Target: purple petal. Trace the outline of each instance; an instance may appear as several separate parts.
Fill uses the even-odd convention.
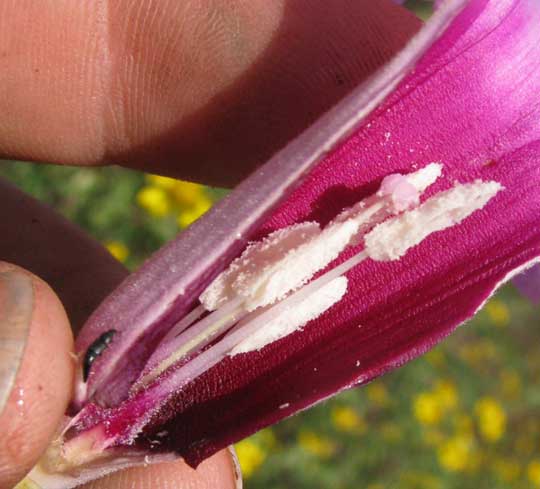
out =
[[[540,113],[538,95],[540,88],[540,5],[534,1],[472,1],[412,72],[356,133],[308,174],[307,178],[260,229],[260,236],[296,222],[314,220],[323,223],[370,191],[372,184],[392,172],[406,172],[435,160],[444,164],[444,178],[429,192],[434,193],[452,186],[454,181],[469,182],[477,179],[498,181],[506,188],[494,201],[459,226],[433,236],[396,263],[365,263],[347,274],[352,287],[343,301],[304,329],[259,351],[225,360],[174,396],[146,428],[148,435],[175,413],[173,421],[165,425],[171,434],[171,445],[194,465],[223,446],[352,385],[364,383],[426,351],[474,313],[513,270],[540,256]]]
[[[519,275],[514,279],[514,283],[520,292],[531,301],[534,303],[540,303],[540,265],[536,265]]]
[[[258,236],[297,222],[312,220],[325,224],[341,210],[373,191],[373,183],[392,173],[406,173],[433,161],[444,164],[444,176],[429,190],[429,195],[451,187],[455,181],[494,180],[506,188],[495,199],[460,225],[430,237],[397,262],[366,262],[346,274],[352,287],[342,301],[303,329],[258,351],[226,359],[184,387],[176,384],[174,370],[106,415],[110,436],[123,436],[118,442],[131,443],[142,428],[137,444],[149,443],[158,431],[167,430],[165,446],[178,452],[194,465],[226,445],[344,389],[368,381],[426,351],[473,314],[502,282],[515,270],[540,256],[540,100],[540,4],[535,0],[472,0],[405,79],[400,79],[465,2],[447,2],[407,50],[379,76],[360,89],[289,146],[238,189],[226,202],[152,261],[98,312],[79,343],[81,349],[118,319],[124,338],[141,334],[142,329],[159,319],[163,324],[184,313],[211,278],[235,256],[256,229]],[[104,382],[120,356],[113,351],[100,363],[101,373],[95,377]],[[114,382],[111,389],[101,388],[102,399],[110,403],[121,389]],[[286,195],[286,200],[262,223],[269,210]],[[376,111],[370,112],[400,81],[399,85]],[[223,215],[239,225],[220,226]],[[336,149],[336,144],[354,129],[355,133]],[[133,333],[121,328],[134,322]],[[301,185],[293,188],[309,169]],[[133,341],[119,344],[131,348]],[[330,149],[331,153],[315,166]]]

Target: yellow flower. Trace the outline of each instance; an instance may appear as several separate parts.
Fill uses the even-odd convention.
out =
[[[108,250],[112,256],[121,262],[125,262],[125,261],[129,255],[129,251],[127,247],[122,242],[116,241],[108,241],[105,245]]]
[[[250,439],[246,439],[234,445],[238,457],[244,478],[250,478],[257,469],[264,461],[267,455],[261,447]]]
[[[175,200],[180,206],[189,207],[194,207],[202,199],[207,199],[207,196],[205,195],[204,186],[195,183],[183,181],[175,181],[175,184],[171,190],[172,195]]]
[[[162,217],[173,212],[177,212],[177,220],[178,226],[182,229],[187,227],[204,214],[212,205],[212,201],[206,193],[203,185],[198,184],[155,175],[146,175],[146,181],[150,184],[142,188],[137,197],[138,204],[156,217]]]
[[[171,191],[174,189],[178,181],[175,179],[158,175],[146,174],[146,180],[150,185],[163,188],[164,190]]]
[[[169,199],[167,193],[163,188],[155,186],[144,186],[137,194],[136,199],[138,204],[144,209],[152,215],[156,217],[163,217],[171,211]]]
[[[519,463],[514,460],[506,460],[501,458],[495,460],[493,465],[493,469],[496,474],[502,481],[507,483],[515,481],[520,476],[521,470]]]
[[[433,392],[434,395],[437,399],[443,410],[453,410],[457,406],[459,398],[457,390],[454,384],[447,380],[442,380],[437,382]]]
[[[535,459],[528,464],[527,469],[527,474],[530,481],[530,482],[536,486],[540,487],[540,461],[539,459]]]
[[[478,425],[480,433],[485,440],[489,442],[496,442],[503,436],[506,428],[506,414],[502,406],[494,399],[489,397],[485,397],[476,402],[475,407],[475,411],[478,421]]]
[[[204,196],[201,196],[194,206],[181,211],[177,219],[177,222],[180,228],[185,228],[191,224],[200,217],[211,208],[212,204],[211,200]]]
[[[487,304],[485,309],[491,321],[495,326],[500,327],[504,327],[508,325],[510,321],[510,311],[507,305],[503,302],[497,299],[493,299]]]
[[[358,414],[355,410],[350,407],[344,406],[337,406],[332,409],[331,414],[331,420],[335,427],[340,431],[348,433],[364,433],[366,430],[366,423]]]
[[[440,446],[437,452],[439,464],[448,471],[455,472],[466,471],[471,456],[473,452],[474,445],[472,437],[460,435],[456,435],[445,442]]]
[[[369,384],[366,388],[366,394],[369,401],[376,405],[383,407],[388,405],[390,400],[388,392],[384,384],[379,381]]]
[[[146,179],[149,184],[140,191],[137,197],[139,204],[153,215],[158,217],[162,217],[176,210],[178,213],[177,222],[180,228],[184,228],[188,226],[206,212],[212,206],[212,201],[206,193],[204,186],[198,184],[155,175],[147,175]]]
[[[306,451],[311,454],[323,458],[327,458],[333,455],[336,450],[336,445],[330,440],[317,434],[312,431],[304,430],[299,433],[298,438],[299,445]]]
[[[422,392],[416,396],[413,402],[413,409],[414,415],[419,422],[425,425],[434,425],[439,423],[443,414],[443,409],[438,399],[433,393],[427,392]]]

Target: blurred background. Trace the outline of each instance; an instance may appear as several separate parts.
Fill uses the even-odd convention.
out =
[[[363,388],[352,390],[236,444],[248,489],[382,489],[519,488],[540,487],[540,356],[538,352],[538,311],[508,285],[490,301],[481,313],[441,345],[423,357]],[[79,169],[1,161],[0,174],[27,192],[48,203],[103,243],[113,255],[130,269],[136,268],[145,258],[207,211],[226,191],[117,168]],[[430,15],[430,2],[419,1],[405,3],[425,19]]]

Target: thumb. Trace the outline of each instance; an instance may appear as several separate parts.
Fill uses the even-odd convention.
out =
[[[0,489],[10,489],[26,475],[37,462],[52,439],[70,400],[74,363],[71,357],[73,343],[71,331],[65,311],[59,299],[49,286],[42,280],[23,269],[0,261],[0,434]],[[110,476],[90,484],[91,489],[155,489],[173,487],[184,489],[235,489],[241,486],[240,476],[232,451],[224,450],[201,464],[197,470],[192,469],[180,460],[175,462],[131,469]]]
[[[18,267],[0,262],[0,434],[0,489],[12,488],[35,464],[48,445],[65,411],[70,398],[74,363],[70,357],[72,347],[72,335],[64,308],[55,294],[44,281]]]
[[[242,482],[240,473],[233,449],[221,451],[203,462],[197,469],[193,469],[181,460],[144,467],[138,467],[115,473],[86,485],[82,489],[166,489],[170,488],[183,489],[242,489]]]
[[[0,261],[0,489],[10,488],[32,468],[46,448],[62,418],[70,398],[73,372],[73,363],[70,357],[72,342],[70,327],[63,306],[47,283],[21,268]],[[0,194],[2,201],[0,208],[0,256],[7,257],[44,277],[55,287],[69,312],[73,325],[79,326],[94,307],[126,274],[125,270],[98,245],[51,211],[11,187],[0,184]],[[111,476],[91,485],[93,489],[109,487],[135,489],[176,487],[181,488],[235,488],[240,484],[232,455],[229,451],[222,451],[204,463],[195,471],[180,461],[172,463],[131,470]]]

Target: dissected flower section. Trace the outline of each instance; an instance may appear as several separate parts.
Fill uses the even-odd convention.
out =
[[[369,222],[368,228],[350,234],[350,245],[340,248],[337,256],[322,270],[308,258],[314,270],[307,282],[301,280],[289,291],[280,284],[279,291],[288,294],[275,302],[261,300],[260,309],[247,312],[259,316],[233,327],[217,344],[205,347],[203,354],[223,356],[212,366],[188,383],[185,374],[189,363],[161,374],[164,383],[175,378],[184,385],[180,393],[170,395],[143,430],[149,441],[154,430],[166,426],[174,446],[190,460],[198,461],[219,447],[352,385],[363,384],[429,349],[475,313],[499,285],[516,270],[540,255],[539,196],[540,116],[537,97],[540,80],[538,29],[540,6],[532,2],[502,2],[473,1],[394,93],[364,121],[361,128],[320,162],[256,232],[258,243],[277,232],[316,222],[323,233],[343,220],[340,214],[359,211],[358,202],[367,202],[379,191],[377,186],[394,173],[406,178],[438,161],[440,174],[421,193],[421,199],[409,209]],[[260,348],[232,356],[213,347],[234,348],[233,343],[265,329],[262,324],[277,317],[314,292],[318,279],[329,281],[340,276],[347,277],[347,293],[329,309],[300,328]],[[272,262],[262,267],[270,273],[256,288],[259,295],[247,296],[242,285],[255,279],[247,274],[236,280],[242,258],[241,252],[238,263],[228,266],[216,283],[223,287],[207,305],[217,314],[226,303],[244,296],[248,302],[268,296]],[[319,231],[311,224],[308,244]],[[299,259],[289,264],[283,274],[291,273]],[[167,353],[157,349],[154,357]]]
[[[148,362],[142,382],[146,384],[186,356],[204,347],[214,339],[236,324],[236,328],[258,325],[270,331],[271,326],[265,323],[281,324],[293,309],[306,311],[300,317],[314,319],[336,302],[345,293],[335,293],[343,288],[342,282],[334,280],[347,270],[342,267],[343,272],[332,271],[317,280],[325,286],[325,294],[319,297],[319,290],[315,289],[310,296],[304,288],[301,300],[295,295],[286,301],[287,306],[270,307],[309,282],[316,273],[324,269],[352,244],[358,244],[366,233],[389,216],[396,215],[418,205],[420,193],[432,184],[441,173],[441,164],[432,164],[410,176],[390,175],[384,179],[378,193],[343,211],[322,230],[317,222],[299,223],[276,231],[260,241],[253,243],[222,273],[213,281],[200,297],[201,307],[195,307],[195,315],[188,314],[187,318],[197,317],[208,311],[215,311],[191,326],[185,317],[165,336],[163,348],[158,348],[156,354]],[[365,255],[361,254],[349,262],[351,267],[363,260]],[[337,299],[321,309],[321,304],[334,295]],[[290,328],[291,332],[305,324],[307,319],[294,328]],[[334,283],[335,291],[329,286]],[[266,332],[269,338],[274,334]]]
[[[80,374],[72,417],[52,458],[80,457],[96,467],[114,451],[116,457],[145,453],[149,456],[177,453],[193,466],[226,445],[347,388],[366,383],[428,350],[473,315],[502,283],[540,257],[540,31],[540,4],[534,0],[457,0],[445,2],[413,43],[394,61],[279,154],[133,276],[93,315],[78,340],[82,368],[86,353],[94,353],[86,381]],[[116,331],[105,349],[95,342],[106,332]]]
[[[295,224],[272,233],[261,241],[251,244],[200,296],[201,305],[172,328],[155,355],[150,358],[141,381],[135,385],[138,389],[152,381],[167,369],[207,346],[217,337],[234,327],[235,336],[242,343],[232,346],[231,355],[257,350],[302,328],[309,321],[315,319],[340,300],[346,292],[347,282],[343,274],[369,258],[380,261],[398,260],[411,248],[419,244],[430,235],[458,224],[472,213],[483,208],[502,188],[498,183],[477,181],[469,184],[457,184],[449,190],[438,194],[419,206],[419,194],[432,184],[441,173],[441,164],[432,164],[406,177],[395,174],[385,178],[376,194],[343,211],[322,230],[316,222]],[[315,274],[328,267],[346,248],[364,241],[366,247],[338,266],[331,269],[309,284]],[[207,311],[214,311],[203,319],[190,325],[190,319],[196,319]],[[203,354],[210,356],[211,349]],[[397,216],[386,220],[387,216]]]
[[[158,360],[151,357],[141,377],[133,386],[136,395],[152,384],[159,386],[159,377],[171,369],[174,385],[183,388],[227,358],[258,351],[294,333],[299,333],[313,321],[328,311],[346,296],[349,282],[345,275],[368,260],[391,261],[399,259],[431,235],[460,224],[464,220],[487,205],[503,188],[496,182],[455,183],[453,187],[421,202],[421,194],[441,176],[443,165],[431,164],[409,175],[394,174],[384,178],[379,191],[343,211],[322,229],[314,222],[296,224],[272,233],[261,241],[252,243],[200,296],[200,303],[172,328],[156,351]],[[100,422],[79,432],[80,413],[64,430],[64,434],[74,429],[78,436],[67,439],[60,450],[56,446],[48,452],[58,468],[98,462],[111,456],[106,450],[126,438],[133,429],[132,422],[117,424],[117,413],[102,411],[92,404],[83,412],[89,419],[97,415]],[[115,335],[105,333],[107,342],[100,337],[89,349],[90,355],[99,355]],[[338,263],[340,255],[349,248],[355,250],[351,257]],[[116,425],[116,432],[107,429]],[[153,439],[153,447],[160,441]],[[84,363],[86,370],[92,366]]]

